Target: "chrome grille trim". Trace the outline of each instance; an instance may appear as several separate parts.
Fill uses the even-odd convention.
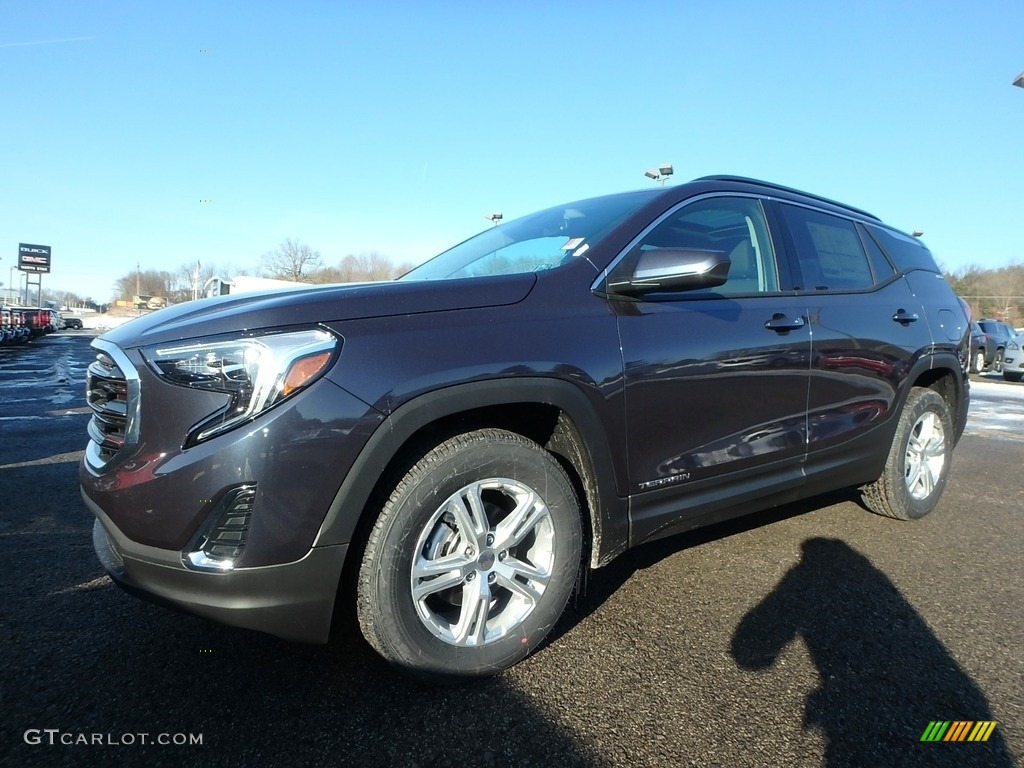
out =
[[[98,351],[96,360],[88,366],[86,386],[86,401],[94,413],[87,427],[90,443],[86,452],[86,463],[94,470],[101,471],[122,451],[137,444],[139,439],[140,380],[136,369],[124,353],[114,344],[101,340],[94,340],[91,346]]]

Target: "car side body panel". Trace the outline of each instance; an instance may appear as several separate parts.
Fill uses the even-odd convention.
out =
[[[524,575],[508,599],[540,602],[544,592],[523,586],[556,574],[560,596],[584,567],[602,567],[630,546],[817,494],[876,481],[885,469],[906,400],[914,387],[933,387],[927,400],[947,424],[946,405],[959,438],[967,417],[970,329],[963,309],[924,246],[857,209],[780,186],[730,177],[709,177],[675,187],[626,193],[541,211],[536,229],[518,238],[512,221],[452,249],[438,267],[393,283],[314,287],[269,294],[224,296],[163,309],[110,331],[94,342],[99,358],[89,369],[90,439],[80,471],[83,499],[95,516],[94,546],[104,566],[126,590],[218,620],[299,640],[326,641],[343,572],[358,575],[359,604],[392,616],[442,603],[461,616],[460,590],[502,563]],[[517,500],[508,492],[526,455],[536,458],[537,487]],[[829,257],[832,281],[809,278],[807,244]],[[514,563],[537,547],[565,558],[555,570]],[[530,523],[511,547],[493,543],[497,527]],[[483,475],[475,459],[490,449],[505,474]],[[489,599],[470,617],[481,638],[488,634]],[[409,590],[415,578],[421,597],[366,590],[371,582]],[[300,336],[316,337],[330,352],[289,346]],[[408,561],[385,569],[381,541]],[[794,237],[790,207],[802,210],[807,229]],[[223,418],[224,432],[196,435],[194,428]],[[0,325],[12,340],[22,314],[13,312]],[[552,544],[556,530],[572,530],[569,549]],[[828,217],[841,221],[843,236],[822,234]],[[442,495],[428,505],[413,479]],[[559,488],[557,503],[546,505],[542,486]],[[428,560],[437,573],[415,576]],[[455,501],[472,488],[465,511]],[[430,537],[415,530],[431,518]],[[502,627],[517,644],[517,626]],[[408,552],[394,544],[422,541]],[[549,526],[544,511],[563,515]],[[455,652],[474,658],[469,644]],[[616,216],[587,216],[614,208]]]

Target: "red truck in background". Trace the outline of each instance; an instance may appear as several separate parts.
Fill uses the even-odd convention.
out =
[[[59,316],[56,310],[46,308],[30,307],[9,307],[4,309],[11,312],[12,319],[13,326],[15,313],[23,320],[19,326],[27,330],[27,334],[22,333],[26,338],[17,340],[24,340],[48,334],[57,330]]]

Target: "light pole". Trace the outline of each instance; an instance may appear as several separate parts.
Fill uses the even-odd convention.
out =
[[[663,187],[665,182],[674,172],[672,164],[668,163],[664,163],[656,169],[648,169],[644,175],[652,180],[660,182]]]
[[[500,212],[493,212],[493,213],[485,215],[485,219],[491,220],[493,226],[497,226],[503,218],[503,214]]]

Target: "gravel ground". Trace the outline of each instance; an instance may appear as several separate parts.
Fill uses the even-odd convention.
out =
[[[1024,523],[1018,498],[1024,443],[1014,430],[966,436],[956,451],[952,478],[938,511],[918,523],[899,523],[867,514],[849,494],[821,498],[639,548],[592,575],[587,595],[576,600],[544,648],[520,665],[491,681],[454,688],[425,688],[390,671],[343,620],[331,647],[304,646],[174,613],[123,594],[103,575],[90,546],[91,520],[78,496],[77,473],[87,417],[81,390],[91,334],[69,331],[0,354],[0,539],[5,570],[0,583],[0,627],[7,651],[0,679],[0,763],[7,765],[163,765],[638,766],[1011,766],[1024,752],[1024,585],[1021,580]],[[931,720],[996,720],[999,724],[986,743],[921,743],[920,736]],[[202,738],[202,744],[141,744],[164,735]]]

